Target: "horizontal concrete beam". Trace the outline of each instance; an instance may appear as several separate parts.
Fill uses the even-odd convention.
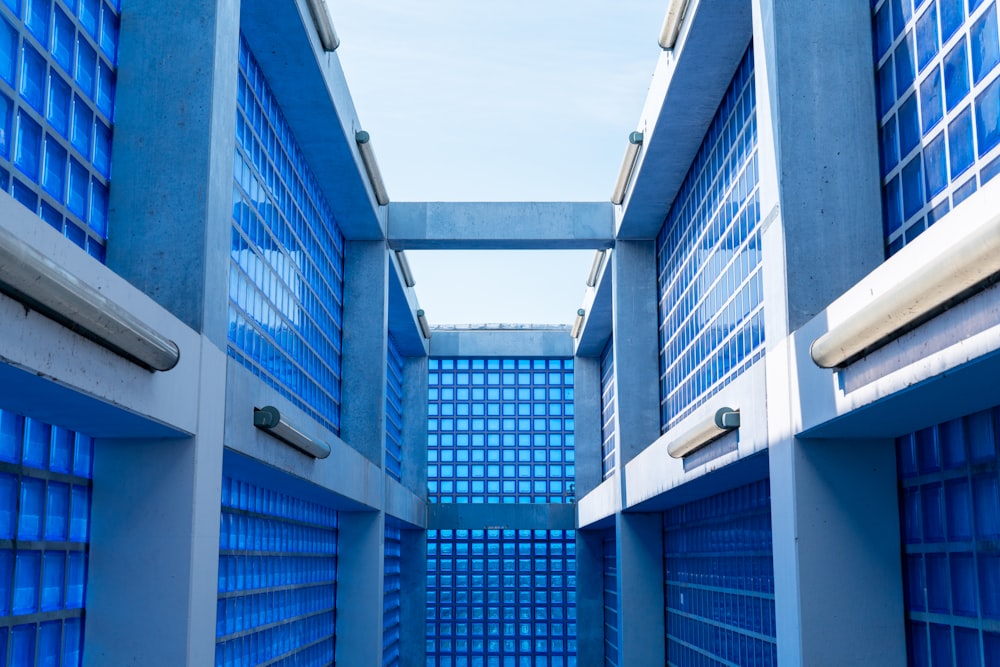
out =
[[[421,529],[426,527],[427,519],[427,505],[424,501],[411,491],[394,480],[387,477],[385,481],[385,514],[394,517],[407,524],[407,528],[416,528]]]
[[[598,249],[611,247],[613,239],[613,209],[611,203],[519,202],[470,202],[452,203],[430,202],[390,203],[388,218],[388,237],[390,246],[399,249]]]
[[[573,357],[573,340],[570,335],[568,327],[534,328],[510,328],[445,329],[433,329],[430,344],[430,357],[497,357],[502,356],[525,357]]]
[[[493,529],[546,530],[571,530],[576,528],[576,506],[572,504],[429,504],[428,508],[427,529]]]

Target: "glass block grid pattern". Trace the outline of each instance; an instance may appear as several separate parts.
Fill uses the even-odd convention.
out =
[[[429,360],[428,385],[428,497],[430,502],[451,503],[561,503],[571,501],[575,469],[574,430],[574,374],[572,358],[433,358]]]
[[[665,580],[666,584],[667,664],[671,666],[715,666],[736,665],[775,666],[777,661],[769,481],[762,480],[669,510],[664,515]]]
[[[394,667],[399,664],[400,656],[401,558],[401,525],[397,519],[387,516],[385,520],[384,539],[383,621],[383,644],[382,663],[383,667]]]
[[[575,531],[479,530],[429,530],[427,572],[427,667],[573,667],[576,663],[576,552]]]
[[[619,649],[619,635],[618,626],[619,612],[616,543],[615,532],[611,530],[606,532],[602,541],[604,621],[604,666],[609,667],[618,667],[620,658]]]
[[[896,252],[1000,171],[1000,48],[996,0],[885,0],[872,3],[875,67],[880,140],[884,234],[888,255]]]
[[[600,357],[601,371],[602,466],[602,478],[606,480],[615,473],[616,441],[616,429],[615,425],[616,407],[616,390],[613,339],[609,339]]]
[[[393,337],[389,334],[387,348],[386,395],[385,409],[386,413],[385,467],[387,475],[400,482],[402,474],[402,438],[403,360]]]
[[[101,262],[105,259],[118,44],[120,0],[1,0],[0,5],[0,188]]]
[[[897,447],[904,582],[909,665],[1000,665],[1000,479],[997,452],[1000,407],[943,423],[898,439]]]
[[[337,578],[337,512],[331,509],[248,481],[226,476],[223,480],[220,542],[215,667],[264,664],[301,667],[328,666],[334,661]]]
[[[239,77],[236,154],[234,167],[233,222],[230,272],[229,355],[329,429],[339,435],[343,306],[344,238],[245,39],[241,35],[239,55]]]
[[[93,438],[7,411],[0,411],[0,665],[76,666],[82,664],[92,481]]]
[[[753,52],[750,47],[741,61],[657,237],[660,368],[661,430],[666,431],[762,357],[764,340],[756,122]]]

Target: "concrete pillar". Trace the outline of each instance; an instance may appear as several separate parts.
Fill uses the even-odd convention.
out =
[[[346,667],[369,667],[382,664],[382,631],[385,515],[380,512],[340,512],[338,527],[338,568],[336,664]]]
[[[117,82],[115,134],[112,157],[115,172],[129,177],[115,180],[110,192],[108,266],[147,294],[195,330],[206,334],[218,348],[226,349],[229,266],[238,69],[239,0],[193,0],[168,6],[157,0],[130,0],[122,15]],[[151,169],[150,156],[155,156],[156,167]]]
[[[223,421],[218,417],[225,412],[225,355],[203,338],[203,363],[197,436],[181,440],[98,440],[95,445],[90,555],[87,587],[84,664],[92,666],[138,664],[159,667],[214,664],[223,445]]]
[[[425,667],[426,659],[426,579],[427,567],[426,550],[427,540],[425,531],[403,530],[401,534],[401,590],[400,651],[400,667]]]
[[[662,514],[619,513],[616,518],[619,616],[620,664],[632,667],[662,667],[665,663],[665,612]],[[601,567],[600,553],[597,567]]]
[[[577,579],[577,667],[602,667],[604,663],[604,644],[603,551],[603,531],[589,530],[576,532]]]
[[[384,466],[386,366],[388,290],[388,256],[384,241],[347,241],[345,251],[343,351],[342,364],[341,439],[380,467]]]
[[[906,665],[906,654],[895,453],[892,440],[856,441],[801,441],[788,438],[770,446],[771,491],[778,658],[779,664],[823,667],[861,664]]]
[[[405,357],[404,361],[403,374],[402,483],[421,499],[426,499],[427,489],[427,373],[428,365],[426,357]]]
[[[574,387],[575,407],[575,452],[576,458],[575,497],[580,499],[602,483],[601,382],[600,358],[590,357],[576,357],[574,361],[575,379]]]

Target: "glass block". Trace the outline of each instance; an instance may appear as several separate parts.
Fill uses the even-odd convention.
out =
[[[952,37],[962,24],[964,20],[964,4],[963,0],[940,0],[940,10],[941,36],[942,42],[946,42]]]
[[[975,100],[978,155],[982,157],[1000,142],[1000,77],[991,83]]]
[[[92,100],[94,96],[94,86],[96,78],[97,55],[95,51],[81,34],[77,39],[76,50],[76,61],[74,71],[74,77],[81,90]]]
[[[45,525],[45,540],[64,541],[68,539],[69,520],[70,490],[67,484],[59,482],[50,481],[47,486]]]
[[[55,61],[67,74],[71,74],[74,59],[76,36],[76,30],[72,19],[66,15],[57,3],[54,13],[51,52]]]
[[[42,533],[42,522],[44,514],[45,498],[45,481],[24,477],[21,481],[17,536],[19,540],[40,540]]]
[[[41,127],[22,110],[18,110],[17,117],[17,129],[14,146],[14,164],[30,179],[37,182],[39,177],[42,132]]]
[[[28,29],[37,39],[43,45],[48,43],[49,22],[51,7],[50,0],[24,0],[26,9],[25,14],[25,25]]]
[[[945,189],[948,183],[948,174],[947,155],[945,139],[945,133],[942,132],[927,144],[924,154],[926,169],[925,173],[927,198],[928,201]]]
[[[34,665],[35,657],[36,631],[36,626],[32,624],[14,626],[11,631],[11,645],[10,652],[12,665]]]
[[[62,634],[62,622],[57,620],[43,623],[40,624],[38,630],[38,667],[49,666],[56,667],[62,665],[62,648],[61,644]]]
[[[972,166],[975,157],[972,130],[973,132],[971,106],[963,110],[948,126],[948,141],[951,164],[951,177],[954,179]]]
[[[43,566],[41,600],[41,612],[60,610],[63,605],[63,593],[65,584],[66,556],[64,552],[58,551],[47,551],[43,557]]]
[[[1000,555],[980,553],[978,557],[978,574],[980,601],[982,614],[985,618],[996,619],[1000,618]]]
[[[921,155],[917,154],[903,167],[901,177],[904,219],[908,218],[917,213],[922,207],[924,203],[923,191],[922,162]]]
[[[86,574],[87,561],[85,552],[69,552],[67,556],[67,582],[65,598],[65,609],[78,609],[83,607],[85,596]]]
[[[43,57],[25,41],[22,47],[19,89],[22,99],[38,112],[42,112],[46,85],[46,66]]]
[[[947,108],[950,111],[957,107],[960,102],[964,100],[969,91],[969,73],[966,40],[964,36],[948,53],[944,59],[944,78]]]
[[[894,52],[895,79],[896,87],[895,93],[897,99],[901,97],[910,89],[915,77],[914,53],[913,38],[911,33],[907,33],[903,40],[899,43]]]
[[[69,540],[75,542],[87,542],[89,538],[90,500],[90,491],[89,487],[77,485],[71,485],[71,502],[69,536]]]
[[[81,219],[85,219],[88,207],[88,203],[90,179],[87,169],[75,158],[71,156],[70,161],[67,203],[69,210]]]
[[[10,540],[14,538],[17,518],[19,484],[17,477],[6,473],[0,473],[0,539]]]
[[[69,139],[71,98],[70,86],[62,77],[53,70],[49,73],[48,88],[48,99],[46,115],[46,120],[57,133],[64,138]]]
[[[971,65],[974,83],[980,83],[987,75],[1000,61],[1000,42],[998,42],[998,33],[996,5],[991,3],[988,10],[977,20],[973,23],[970,32]]]
[[[81,26],[95,41],[98,37],[98,28],[101,4],[100,0],[76,0],[79,2],[77,13]]]
[[[939,47],[937,13],[937,6],[934,2],[927,9],[918,19],[916,29],[916,40],[918,68],[922,71],[938,52]]]
[[[59,143],[47,135],[45,141],[42,184],[43,188],[58,201],[61,202],[65,200],[65,189],[67,165],[67,152]]]
[[[920,85],[920,105],[923,133],[927,134],[943,117],[943,97],[939,69],[935,67]]]
[[[13,88],[15,79],[15,66],[17,62],[17,52],[18,36],[16,30],[0,15],[0,78]]]
[[[14,615],[32,614],[38,611],[39,599],[40,573],[41,553],[37,551],[29,551],[25,550],[17,552],[15,559],[13,602],[12,611]]]

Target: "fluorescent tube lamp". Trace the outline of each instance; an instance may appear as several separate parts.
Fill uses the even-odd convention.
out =
[[[368,178],[374,192],[377,201],[380,206],[385,206],[389,201],[388,195],[371,145],[370,134],[366,131],[357,131],[355,136],[356,140]]]
[[[1000,274],[1000,215],[995,214],[979,224],[972,223],[956,233],[964,235],[957,242],[940,250],[915,269],[913,273],[897,281],[890,287],[812,342],[810,356],[818,366],[825,368],[841,367],[910,330],[915,325],[936,314],[955,300]]]
[[[98,290],[86,284],[44,255],[19,239],[9,235],[3,235],[0,239],[0,290],[50,318],[122,356],[150,370],[168,371],[177,365],[180,353],[176,344],[109,299]]]
[[[417,309],[416,314],[418,323],[421,333],[424,338],[429,340],[431,337],[431,331],[423,309]]]
[[[642,132],[634,131],[629,134],[627,147],[621,168],[611,198],[611,202],[616,205],[620,205],[623,202],[626,190],[631,179],[633,171],[640,147],[644,139]]]
[[[263,408],[254,408],[254,426],[264,431],[291,446],[314,458],[323,459],[330,455],[331,449],[328,444],[314,439],[300,431],[283,418],[278,409],[272,406],[267,406]]]
[[[572,326],[571,333],[571,337],[575,339],[579,338],[582,332],[585,317],[586,313],[585,309],[581,308],[577,310],[576,318]]]
[[[415,280],[403,250],[397,250],[395,253],[399,266],[402,275],[401,276],[404,282],[407,287],[413,287],[415,284]]]
[[[589,287],[595,287],[599,276],[605,261],[607,251],[603,250],[598,250],[595,255],[587,280],[586,285]]]
[[[668,454],[674,458],[682,458],[691,454],[727,433],[740,427],[740,412],[731,408],[724,407],[719,409],[709,418],[699,423],[670,443],[668,447]]]
[[[681,26],[685,17],[689,0],[672,0],[665,17],[658,43],[662,49],[673,49],[680,31]]]
[[[341,43],[334,29],[331,13],[326,0],[308,0],[307,4],[322,45],[325,51],[332,52],[336,50]]]

